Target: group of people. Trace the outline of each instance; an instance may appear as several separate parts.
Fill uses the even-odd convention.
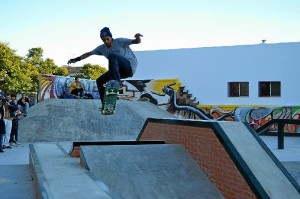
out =
[[[18,101],[15,94],[10,94],[5,97],[1,97],[0,104],[0,153],[4,153],[4,149],[11,149],[13,145],[20,144],[18,141],[18,128],[19,124],[18,124],[20,117],[23,112],[24,116],[25,117],[26,117],[28,112],[29,106],[30,105],[29,100],[25,93],[24,94],[23,92],[21,97]]]
[[[78,57],[68,61],[68,64],[76,63],[93,55],[105,56],[109,61],[108,71],[99,77],[96,81],[102,105],[104,100],[105,84],[110,80],[117,80],[122,86],[121,78],[125,78],[132,77],[136,71],[138,62],[135,55],[129,46],[133,44],[139,44],[141,41],[142,34],[138,33],[134,35],[134,39],[122,38],[113,38],[110,30],[107,26],[100,30],[100,37],[103,42],[103,44],[90,51],[85,53]],[[11,145],[18,144],[18,121],[22,112],[26,118],[29,107],[29,101],[24,92],[21,97],[17,102],[16,95],[12,94],[7,96],[6,98],[2,98],[0,102],[0,152],[4,152],[4,148],[11,148]],[[70,88],[70,93],[81,98],[83,97],[83,88],[78,78],[76,77]]]

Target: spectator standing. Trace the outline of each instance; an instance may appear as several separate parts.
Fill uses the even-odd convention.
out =
[[[5,121],[4,123],[2,112],[3,114],[2,109],[3,111],[2,107],[2,103],[1,103],[0,118],[0,153],[3,153],[4,152],[3,147],[3,139],[5,135]]]
[[[11,94],[11,99],[10,104],[13,108],[10,112],[10,116],[13,118],[12,123],[12,127],[10,136],[10,140],[9,141],[10,145],[19,144],[21,144],[18,141],[18,128],[19,124],[18,124],[20,117],[21,113],[19,109],[18,111],[17,99],[16,101],[16,96],[15,94]]]
[[[16,111],[13,106],[11,106],[9,102],[6,99],[2,99],[2,105],[4,114],[3,114],[5,126],[5,131],[6,133],[4,137],[3,142],[4,148],[11,148],[11,146],[9,146],[10,134],[11,134],[12,124],[13,117],[10,116],[10,112],[12,111]]]
[[[2,98],[0,101],[0,151],[1,153],[5,152],[3,150],[3,141],[5,134],[5,123],[3,119],[4,111],[4,107],[2,103]]]
[[[25,93],[22,93],[22,97],[17,101],[18,108],[23,114],[24,112],[24,117],[26,117],[28,112],[29,106],[29,100]]]

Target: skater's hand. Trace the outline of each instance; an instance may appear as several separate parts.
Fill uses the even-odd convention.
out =
[[[68,65],[76,62],[76,60],[74,59],[70,59],[67,63]]]
[[[136,38],[143,37],[143,35],[139,33],[137,33],[137,35],[136,33],[134,37]]]
[[[77,62],[81,60],[82,59],[80,55],[79,57],[72,59],[71,58],[68,62],[68,64]]]
[[[136,38],[133,40],[132,39],[132,44],[139,44],[141,42],[141,38],[139,37],[143,37],[143,35],[139,33],[137,33],[137,35],[136,33],[134,37]]]

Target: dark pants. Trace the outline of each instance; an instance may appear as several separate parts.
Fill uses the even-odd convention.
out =
[[[0,150],[4,149],[3,148],[3,138],[5,134],[0,134]]]
[[[10,136],[10,142],[9,140],[10,143],[15,142],[19,141],[18,140],[18,128],[14,128],[16,129],[12,129]]]
[[[10,138],[9,142],[11,143],[13,142],[17,142],[18,140],[18,119],[14,119],[12,122],[12,127],[11,131]]]
[[[104,95],[105,89],[104,85],[109,81],[112,80],[116,80],[121,83],[121,78],[125,78],[132,77],[133,75],[130,63],[127,59],[118,55],[112,54],[110,54],[108,58],[109,64],[109,70],[98,78],[97,79],[96,81],[100,97],[101,101],[103,102]]]
[[[72,89],[71,94],[74,95],[78,96],[78,93],[80,93],[79,96],[82,97],[83,95],[83,88],[77,88],[73,90]]]

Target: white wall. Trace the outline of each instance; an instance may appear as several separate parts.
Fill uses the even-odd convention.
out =
[[[132,79],[154,79],[179,78],[186,87],[201,104],[244,105],[300,105],[300,93],[297,88],[299,83],[300,61],[300,41],[293,43],[265,44],[237,46],[214,47],[183,49],[148,51],[135,52],[139,63],[138,70]],[[258,81],[281,81],[281,97],[258,97]],[[229,98],[227,93],[227,89],[228,82],[235,82],[244,81],[249,82],[249,97]]]

